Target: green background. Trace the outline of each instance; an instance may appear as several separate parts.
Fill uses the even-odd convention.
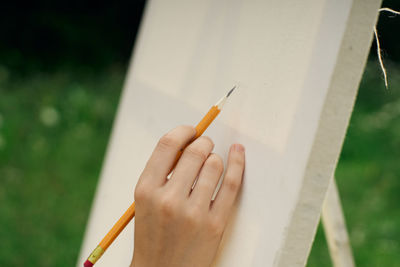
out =
[[[111,129],[144,1],[96,2],[62,2],[40,1],[34,4],[6,2],[1,11],[0,24],[0,146],[0,266],[73,266],[76,262],[93,196]],[[381,36],[389,78],[390,89],[386,90],[373,48],[360,86],[357,100],[336,172],[336,176],[356,262],[358,266],[400,266],[400,212],[398,208],[400,201],[399,161],[400,149],[400,66],[397,62],[400,58],[400,17],[389,17],[383,15],[378,28]],[[320,225],[310,256],[308,266],[331,266],[323,231]],[[396,1],[385,1],[385,6],[400,8]]]

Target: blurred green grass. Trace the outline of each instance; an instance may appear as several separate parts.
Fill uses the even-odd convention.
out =
[[[0,67],[0,237],[1,242],[0,257],[0,266],[73,266],[76,262],[90,207],[112,125],[126,70],[118,65],[104,70],[71,68],[42,72],[33,70],[29,74],[19,75],[10,72],[4,67]],[[398,207],[400,200],[399,162],[400,146],[400,66],[387,64],[390,80],[390,89],[386,90],[376,61],[371,59],[365,71],[336,175],[356,260],[358,266],[400,266],[400,213]],[[320,226],[307,266],[331,266],[330,260],[322,230]]]
[[[26,76],[12,76],[4,67],[0,69],[0,204],[0,238],[1,242],[0,257],[0,266],[74,266],[80,246],[88,214],[109,136],[124,76],[124,69],[118,67],[97,72],[86,69],[69,69],[46,73],[35,72]]]

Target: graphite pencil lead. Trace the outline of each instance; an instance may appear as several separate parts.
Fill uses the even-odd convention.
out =
[[[227,93],[226,97],[229,97],[231,93],[235,90],[237,86],[236,85]]]
[[[227,99],[237,86],[236,85],[226,94],[228,95],[226,95],[219,100],[215,106],[217,106],[218,109],[221,110]]]

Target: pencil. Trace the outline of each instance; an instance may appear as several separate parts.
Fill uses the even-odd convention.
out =
[[[126,226],[132,219],[135,214],[135,201],[131,205],[115,224],[98,245],[93,251],[84,263],[84,267],[91,267],[97,262],[107,249]],[[217,117],[221,110],[227,99],[236,87],[235,85],[227,94],[223,97],[213,106],[212,106],[208,112],[197,125],[195,128],[196,130],[196,134],[193,141],[202,135],[215,118]],[[172,171],[179,160],[184,150],[185,149],[181,149],[177,154],[173,165],[170,171]]]

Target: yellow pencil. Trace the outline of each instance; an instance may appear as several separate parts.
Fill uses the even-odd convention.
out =
[[[134,201],[127,210],[114,225],[93,251],[85,262],[83,267],[90,267],[94,265],[121,232],[130,221],[131,221],[135,214],[135,203]],[[196,134],[193,140],[197,139],[197,138],[203,134],[203,133],[217,116],[220,112],[227,99],[236,87],[235,85],[224,97],[213,106],[212,106],[208,112],[198,124],[195,128],[196,130]],[[182,154],[184,149],[178,152],[171,170],[172,171],[177,163]]]

